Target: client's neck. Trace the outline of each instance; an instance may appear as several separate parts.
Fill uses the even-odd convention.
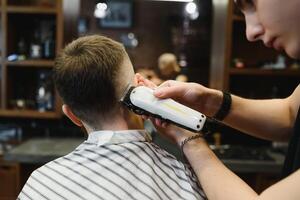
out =
[[[117,120],[106,123],[103,123],[101,127],[102,129],[103,130],[115,130],[113,131],[120,130],[128,130],[128,125],[126,121],[124,119],[120,118],[121,119],[117,119]]]
[[[119,116],[117,117],[109,119],[111,120],[101,121],[101,126],[97,127],[98,128],[93,128],[89,126],[85,126],[86,129],[88,133],[95,132],[93,131],[108,130],[116,131],[119,130],[128,130],[128,124],[126,120],[121,116]]]

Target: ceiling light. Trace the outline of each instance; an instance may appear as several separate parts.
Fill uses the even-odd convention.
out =
[[[196,12],[197,10],[197,5],[193,2],[191,2],[187,4],[185,8],[185,9],[188,14],[192,14]]]
[[[108,7],[106,3],[97,3],[95,7],[94,14],[95,17],[98,18],[103,18],[105,17],[107,13],[107,9]]]

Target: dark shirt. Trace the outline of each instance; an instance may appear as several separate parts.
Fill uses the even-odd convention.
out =
[[[296,171],[296,170],[300,168],[300,113],[298,109],[298,112],[296,120],[294,126],[293,134],[290,140],[287,154],[286,156],[282,174],[283,176],[284,177],[285,177]]]

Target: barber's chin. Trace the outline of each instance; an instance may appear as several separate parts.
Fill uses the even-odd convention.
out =
[[[294,45],[293,47],[287,48],[285,50],[287,54],[288,55],[292,58],[296,59],[300,59],[300,45]]]

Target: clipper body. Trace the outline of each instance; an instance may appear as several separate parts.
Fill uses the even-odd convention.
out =
[[[195,132],[199,132],[205,129],[205,123],[207,119],[206,116],[201,113],[179,103],[171,99],[160,99],[156,98],[153,94],[153,90],[147,87],[143,86],[139,86],[137,87],[130,87],[121,101],[130,109],[136,113],[140,115],[149,115],[163,120],[169,122],[173,123],[181,127],[189,130]]]

